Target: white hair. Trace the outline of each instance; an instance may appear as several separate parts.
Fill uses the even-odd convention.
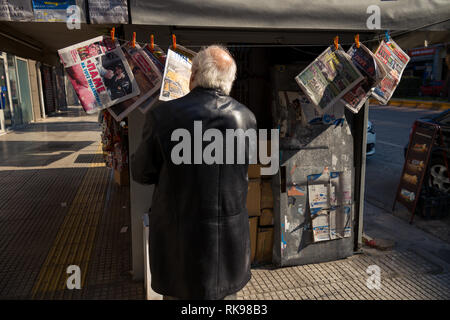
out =
[[[236,77],[236,73],[237,69],[236,64],[231,54],[225,47],[218,45],[215,45],[204,48],[196,54],[192,61],[192,70],[195,74],[193,84],[200,87],[216,89],[227,95],[229,95],[234,81]],[[221,51],[224,51],[226,55],[228,55],[230,59],[221,57]]]

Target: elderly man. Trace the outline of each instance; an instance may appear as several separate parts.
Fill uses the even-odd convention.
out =
[[[229,96],[236,73],[236,65],[230,53],[222,46],[210,46],[200,51],[193,60],[189,94],[181,98],[162,103],[148,112],[141,145],[132,157],[132,174],[135,181],[145,184],[155,184],[151,212],[149,216],[150,244],[150,263],[153,290],[168,298],[183,299],[232,299],[237,291],[243,288],[250,279],[250,248],[248,215],[246,207],[248,184],[247,172],[249,152],[248,145],[245,145],[245,163],[221,161],[210,164],[194,162],[175,164],[172,158],[172,150],[176,144],[173,134],[176,129],[182,129],[194,138],[194,122],[201,122],[203,132],[209,129],[219,130],[225,136],[226,129],[256,129],[256,119],[251,111]],[[197,141],[192,141],[188,157],[202,159],[202,150],[195,147]],[[200,145],[204,147],[209,144],[201,140]],[[228,151],[223,145],[223,152]]]

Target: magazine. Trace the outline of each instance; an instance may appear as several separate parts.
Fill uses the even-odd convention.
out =
[[[120,121],[125,117],[133,110],[142,104],[154,94],[160,91],[159,90],[161,85],[162,76],[159,70],[145,51],[137,43],[133,49],[130,42],[121,47],[127,61],[132,71],[134,77],[140,89],[141,94],[121,102],[110,107],[109,111],[116,121]]]
[[[383,65],[373,54],[367,47],[360,43],[359,49],[354,43],[347,53],[350,56],[353,63],[364,77],[362,81],[351,90],[344,95],[341,100],[346,107],[354,113],[358,113],[361,108],[372,93],[374,87],[378,85],[387,73]]]
[[[350,57],[339,47],[338,51],[329,47],[299,74],[295,78],[298,84],[312,103],[316,105],[321,112],[325,113],[327,109],[336,103],[344,95],[349,91],[364,78],[351,61]]]
[[[111,23],[116,24],[128,24],[128,8],[126,0],[88,0],[88,10],[90,21],[93,25],[94,23],[103,24]]]
[[[153,62],[159,69],[162,74],[164,73],[164,69],[166,60],[167,57],[165,53],[159,46],[155,45],[154,46],[153,50],[151,49],[150,44],[146,44],[143,48],[152,60]]]
[[[75,90],[84,110],[88,113],[93,113],[136,96],[140,93],[139,88],[122,50],[119,45],[118,41],[113,41],[108,37],[101,36],[57,51],[62,62],[65,67],[70,80]]]
[[[313,241],[316,242],[331,240],[330,233],[330,220],[329,222],[330,215],[329,210],[321,210],[314,219],[312,219]]]
[[[374,88],[373,95],[381,104],[387,104],[391,98],[401,78],[403,72],[410,58],[391,38],[388,42],[382,41],[375,53],[376,58],[378,58],[381,63],[385,65],[387,73],[379,85]]]
[[[168,101],[182,97],[189,92],[189,84],[190,80],[192,59],[196,53],[179,45],[175,51],[169,48],[167,55],[161,91],[159,99],[163,101]]]
[[[142,48],[148,56],[153,62],[159,70],[161,74],[164,74],[164,70],[166,59],[166,54],[159,46],[155,45],[153,51],[151,48],[149,43]],[[161,84],[157,91],[151,95],[148,99],[139,106],[140,111],[145,114],[156,102],[160,101],[159,98],[160,94],[160,90]]]

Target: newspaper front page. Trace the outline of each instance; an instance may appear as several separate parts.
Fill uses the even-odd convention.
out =
[[[347,53],[349,54],[353,63],[365,78],[355,87],[344,95],[341,100],[346,107],[354,113],[358,113],[361,108],[372,93],[374,87],[377,86],[386,75],[385,69],[381,63],[367,47],[362,44],[361,43],[359,49],[354,43]]]
[[[100,36],[63,49],[58,50],[61,61],[65,67],[70,80],[79,99],[84,110],[88,113],[93,113],[136,96],[140,93],[139,88],[122,50],[117,40],[113,42],[109,37]]]
[[[107,23],[122,24],[128,24],[128,11],[127,0],[88,0],[90,22],[93,23],[103,24]]]
[[[70,6],[77,6],[82,12],[84,7],[84,1],[71,0],[59,1],[36,0],[32,0],[33,9],[34,13],[34,22],[67,22],[68,13],[67,10]]]
[[[161,91],[159,99],[163,101],[168,101],[182,97],[189,92],[189,84],[191,73],[192,58],[195,56],[195,52],[177,45],[177,50],[170,49],[168,50]]]
[[[142,48],[148,56],[161,73],[161,75],[164,74],[164,70],[167,56],[163,50],[158,46],[156,44],[152,50],[149,43]],[[153,106],[159,101],[160,91],[161,84],[156,92],[152,94],[149,98],[138,107],[140,111],[144,114]]]
[[[364,78],[351,61],[349,57],[339,45],[339,50],[333,50],[330,46],[318,57],[299,74],[295,78],[298,84],[312,103],[314,103],[323,114],[327,109],[333,105],[344,95],[349,91]]]
[[[391,98],[400,80],[404,70],[410,58],[391,38],[388,42],[382,41],[375,53],[375,55],[385,66],[387,70],[387,74],[383,79],[378,86],[376,86],[373,92],[373,96],[382,104],[387,104]]]
[[[161,73],[144,50],[137,44],[133,48],[129,42],[122,47],[122,50],[135,78],[140,90],[140,95],[131,98],[114,105],[108,109],[110,113],[115,119],[116,121],[120,121],[125,117],[133,110],[142,104],[153,95],[159,91],[161,84],[162,77]]]
[[[33,21],[34,15],[31,1],[25,0],[0,0],[0,21]]]
[[[148,55],[152,60],[155,65],[157,66],[161,73],[163,75],[164,71],[167,55],[166,54],[159,46],[156,45],[155,44],[153,50],[150,46],[150,44],[146,44],[143,48],[143,49]]]

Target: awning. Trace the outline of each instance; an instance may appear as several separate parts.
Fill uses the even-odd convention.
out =
[[[419,28],[423,30],[450,30],[450,0],[395,0],[391,1],[371,0],[247,0],[180,0],[146,1],[131,0],[130,5],[132,24],[138,24],[172,26],[244,28],[292,29],[363,30],[368,30],[367,21],[377,11],[376,6],[380,9],[380,29],[385,30],[409,30]]]

